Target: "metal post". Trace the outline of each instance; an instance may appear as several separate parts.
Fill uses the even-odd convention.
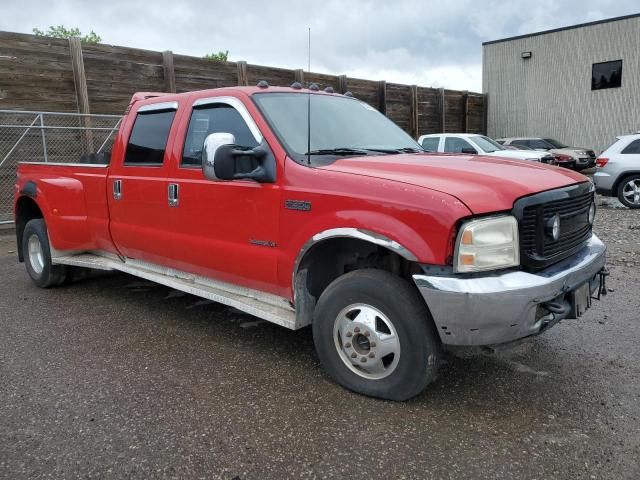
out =
[[[46,163],[48,163],[48,159],[47,148],[45,133],[43,117],[43,116],[42,112],[39,116],[40,117],[40,121],[42,140],[43,145],[44,161]]]
[[[28,127],[27,127],[20,137],[9,151],[5,156],[1,162],[0,160],[0,168],[18,146],[22,140],[33,126],[34,126],[38,119],[37,115]],[[28,113],[32,113],[34,112],[30,112]]]
[[[101,153],[102,149],[106,144],[113,133],[118,130],[120,124],[122,119],[119,119],[115,125],[107,136],[104,141],[99,148],[96,153]]]

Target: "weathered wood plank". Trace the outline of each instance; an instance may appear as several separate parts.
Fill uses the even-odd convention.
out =
[[[382,80],[377,82],[378,109],[381,113],[386,114],[387,109],[386,90],[386,81]]]
[[[76,36],[69,39],[70,54],[78,107],[78,112],[82,114],[89,114],[90,112],[88,92],[84,66],[82,46],[80,39]],[[83,126],[87,129],[83,132],[90,152],[94,152],[93,145],[93,138],[91,130],[91,122],[89,118],[83,118]]]
[[[172,93],[176,93],[176,82],[174,65],[173,54],[171,51],[168,50],[163,52],[163,63],[164,71],[165,87],[166,91]]]
[[[237,62],[237,85],[242,86],[247,86],[248,84],[247,64],[246,61],[241,61]]]

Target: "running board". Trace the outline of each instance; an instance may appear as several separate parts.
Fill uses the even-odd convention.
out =
[[[52,263],[109,271],[114,270],[124,272],[181,291],[214,301],[226,305],[276,324],[295,330],[305,326],[296,321],[296,312],[287,299],[274,295],[250,289],[150,263],[127,258],[123,260],[116,256],[108,253],[98,252],[56,256],[52,257]]]

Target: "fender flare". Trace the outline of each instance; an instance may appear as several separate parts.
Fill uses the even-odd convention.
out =
[[[325,240],[333,238],[352,238],[366,241],[370,243],[384,247],[396,253],[407,260],[414,262],[418,260],[415,254],[398,242],[376,232],[359,228],[344,227],[325,230],[315,234],[303,245],[295,259],[292,275],[292,286],[295,290],[295,279],[302,261],[311,248]]]

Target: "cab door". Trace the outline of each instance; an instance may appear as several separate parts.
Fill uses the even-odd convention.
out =
[[[122,159],[110,167],[108,182],[108,200],[110,216],[110,230],[112,238],[119,252],[124,256],[156,263],[165,263],[169,249],[167,230],[169,226],[169,208],[167,200],[167,180],[169,165],[166,153],[166,148],[175,125],[178,102],[164,102],[143,105],[135,109],[135,103],[130,116],[135,117],[127,139],[122,139],[119,146],[122,152],[114,157]]]
[[[234,97],[219,96],[208,98],[194,99],[184,114],[184,130],[176,140],[173,157],[181,157],[173,162],[168,180],[169,188],[175,195],[173,204],[169,209],[169,217],[172,228],[171,234],[177,268],[212,278],[252,288],[276,293],[276,268],[279,251],[278,229],[280,197],[280,189],[277,183],[260,183],[249,180],[213,181],[205,178],[202,171],[202,151],[206,135],[217,132],[231,133],[235,138],[236,146],[253,148],[264,141],[263,136],[242,101]]]

